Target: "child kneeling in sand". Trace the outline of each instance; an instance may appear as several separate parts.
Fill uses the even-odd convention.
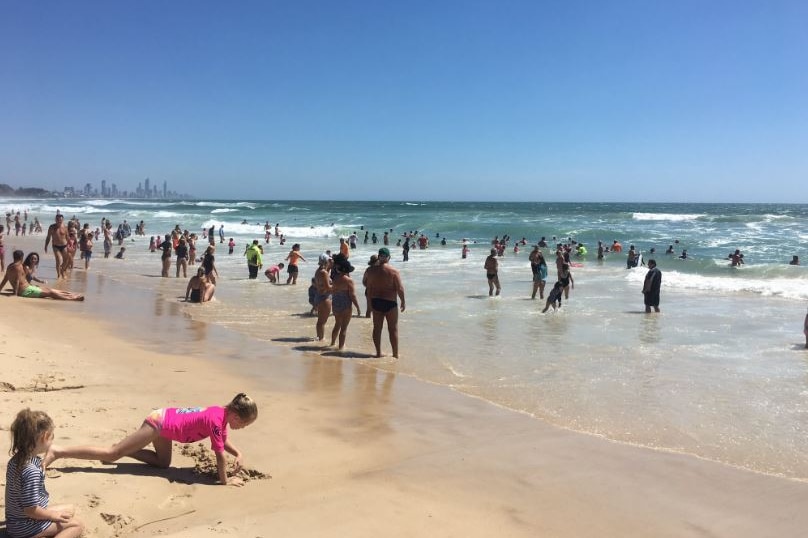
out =
[[[216,456],[218,476],[221,485],[243,486],[243,481],[237,477],[228,478],[225,451],[235,457],[235,469],[240,470],[242,463],[242,454],[227,438],[227,425],[235,430],[248,426],[256,420],[258,413],[257,404],[243,393],[239,393],[225,406],[156,409],[145,418],[139,430],[109,448],[85,446],[73,447],[63,447],[51,446],[44,460],[46,467],[59,458],[99,460],[103,462],[113,462],[123,457],[130,457],[156,467],[167,468],[171,464],[173,442],[192,443],[210,437],[212,450]],[[148,444],[153,444],[154,450],[144,449]]]
[[[74,508],[69,505],[64,505],[49,507],[49,496],[44,486],[44,466],[39,455],[45,453],[50,449],[54,436],[54,425],[50,417],[42,411],[32,411],[27,408],[20,411],[11,426],[12,440],[11,457],[7,467],[5,499],[6,531],[11,538],[26,537],[42,538],[46,537],[73,538],[81,536],[84,529],[83,523],[74,517]]]

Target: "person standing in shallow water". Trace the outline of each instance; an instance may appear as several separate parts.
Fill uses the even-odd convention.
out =
[[[285,259],[289,264],[287,268],[288,277],[286,283],[287,285],[296,283],[299,271],[298,265],[298,261],[306,261],[304,257],[300,253],[300,244],[295,243],[292,248],[292,249]]]
[[[332,281],[332,310],[334,314],[335,323],[331,336],[331,347],[339,341],[339,351],[343,350],[345,344],[347,329],[352,317],[352,305],[356,307],[357,316],[361,316],[361,310],[355,292],[355,286],[349,274],[355,269],[343,256],[337,254],[332,262],[337,275]]]
[[[645,313],[651,313],[652,307],[656,313],[660,312],[659,306],[660,300],[661,281],[662,281],[661,272],[657,267],[656,260],[652,259],[648,261],[649,269],[645,277],[644,283],[642,291],[644,295]]]
[[[540,299],[544,299],[544,291],[546,283],[548,269],[542,253],[536,246],[531,256],[531,268],[533,272],[533,281],[532,294],[531,298],[535,299],[538,290]]]
[[[804,324],[804,333],[806,340],[805,348],[808,349],[808,312],[805,317]]]
[[[367,293],[371,304],[373,328],[373,340],[376,351],[376,357],[381,357],[381,334],[385,320],[387,322],[389,337],[394,357],[399,358],[397,325],[399,310],[405,312],[405,299],[404,290],[399,271],[389,265],[390,257],[390,252],[388,248],[384,247],[378,250],[377,265],[371,265],[366,272]],[[400,301],[400,308],[396,301],[397,297]]]
[[[52,244],[56,270],[57,274],[57,278],[66,278],[65,269],[65,260],[68,237],[68,231],[67,227],[64,223],[64,216],[58,213],[55,218],[55,223],[50,225],[47,233],[44,250],[47,254],[49,244]]]
[[[492,248],[489,256],[485,259],[484,267],[486,274],[489,287],[489,296],[494,296],[494,290],[496,287],[496,295],[499,296],[501,291],[500,283],[498,277],[498,270],[497,249]]]
[[[172,249],[173,247],[170,234],[165,234],[165,239],[159,246],[162,251],[161,258],[162,267],[161,276],[166,278],[169,277],[169,271],[171,263]]]

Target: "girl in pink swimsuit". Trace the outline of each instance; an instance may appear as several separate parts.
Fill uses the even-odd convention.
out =
[[[254,401],[243,393],[239,393],[225,406],[174,408],[155,409],[145,418],[139,430],[109,448],[87,446],[71,447],[59,447],[52,445],[44,460],[46,467],[58,458],[66,458],[97,460],[112,462],[126,456],[160,468],[168,468],[171,462],[173,441],[184,443],[196,442],[209,437],[211,441],[211,448],[216,457],[219,480],[221,484],[239,486],[244,484],[240,478],[227,476],[226,452],[235,457],[235,471],[241,468],[242,454],[227,438],[227,428],[240,429],[249,425],[257,419],[258,409]],[[154,450],[145,449],[149,444],[153,444]]]

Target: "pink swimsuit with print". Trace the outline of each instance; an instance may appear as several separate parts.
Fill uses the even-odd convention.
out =
[[[183,443],[191,443],[210,437],[212,451],[216,453],[224,452],[224,447],[227,437],[226,408],[217,406],[209,407],[169,408],[163,410],[161,422],[159,426],[159,433],[161,437]]]

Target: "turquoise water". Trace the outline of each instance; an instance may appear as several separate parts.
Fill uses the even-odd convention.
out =
[[[368,256],[383,245],[363,244],[364,233],[391,231],[392,244],[406,231],[418,231],[431,239],[429,250],[411,250],[409,262],[401,262],[400,249],[390,246],[406,287],[408,309],[400,319],[401,360],[365,358],[373,350],[368,321],[354,318],[349,329],[347,347],[357,359],[379,369],[424,379],[563,426],[623,442],[686,453],[766,473],[808,479],[805,436],[808,429],[808,359],[802,327],[808,295],[808,267],[787,265],[793,255],[808,256],[808,205],[321,202],[201,201],[197,202],[0,200],[3,210],[27,209],[48,224],[57,210],[98,227],[102,218],[145,222],[147,237],[128,240],[126,261],[96,259],[90,272],[101,272],[117,282],[157,295],[156,302],[193,320],[222,329],[215,333],[281,346],[311,351],[313,345],[300,343],[314,335],[314,321],[308,317],[306,288],[321,251],[338,248],[338,238],[356,231],[360,242],[352,257],[358,281]],[[220,247],[216,258],[221,277],[214,303],[203,306],[182,304],[186,280],[159,279],[160,257],[147,251],[149,235],[168,232],[176,224],[200,234],[204,227],[224,225],[226,237],[237,241],[235,256]],[[551,243],[572,238],[587,245],[590,253],[573,270],[576,287],[559,313],[542,315],[540,301],[530,301],[529,246],[543,236]],[[303,264],[299,286],[273,286],[263,281],[249,281],[242,253],[246,242],[262,238],[267,220],[288,237],[283,247],[274,236],[265,248],[265,263],[282,262],[292,243],[299,243],[309,263]],[[594,260],[597,240],[609,243],[635,244],[648,260],[652,247],[663,274],[661,316],[643,314],[641,289],[645,268],[625,269],[625,254]],[[511,235],[511,245],[500,262],[503,296],[489,300],[483,266],[493,236]],[[727,253],[741,249],[746,265],[739,269],[728,267]],[[694,257],[686,261],[662,254],[670,243]],[[128,314],[147,324],[157,308]],[[529,245],[513,254],[513,241],[525,237]],[[464,239],[472,250],[465,261],[459,254]],[[54,272],[47,256],[41,272]],[[14,237],[6,237],[7,251],[13,248]],[[83,285],[76,271],[74,288]],[[551,261],[549,281],[556,276]],[[448,240],[442,247],[436,234]]]

